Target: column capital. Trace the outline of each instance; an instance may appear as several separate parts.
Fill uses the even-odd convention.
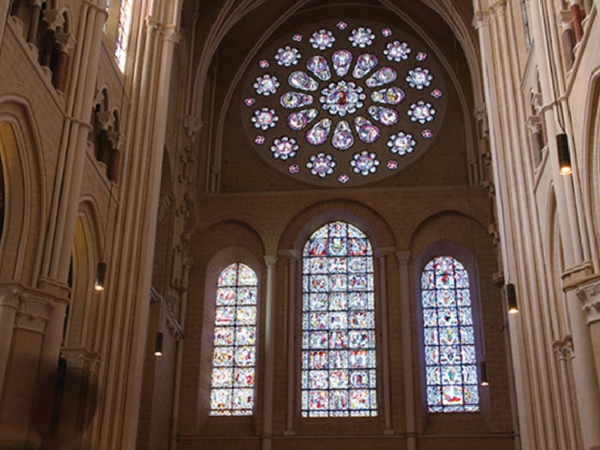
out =
[[[73,33],[56,33],[55,37],[58,45],[61,51],[67,53],[74,48],[75,44],[76,44],[76,40],[72,34]]]
[[[61,356],[66,360],[68,367],[76,368],[82,370],[90,370],[95,371],[96,366],[99,364],[101,356],[98,352],[91,351],[84,347],[63,347],[60,351]]]
[[[19,328],[39,333],[44,334],[46,330],[46,326],[50,318],[50,315],[54,307],[54,302],[43,298],[31,297],[29,294],[21,293],[19,299],[19,308],[16,315],[15,322],[15,328]]]
[[[397,251],[396,253],[397,259],[400,264],[404,264],[408,265],[408,264],[410,260],[410,252],[408,251]]]
[[[588,325],[592,323],[600,321],[600,275],[587,282],[580,284],[576,291],[578,297],[582,303],[582,308],[585,314]]]
[[[571,335],[567,335],[563,340],[559,341],[555,341],[553,344],[553,349],[555,354],[559,360],[564,361],[573,359],[575,355],[574,350],[572,339]]]
[[[55,31],[65,23],[65,19],[59,10],[45,10],[41,13],[43,14],[43,19],[48,25],[48,29]]]
[[[265,262],[268,270],[271,270],[275,268],[277,261],[277,256],[271,255],[269,255],[264,257]]]

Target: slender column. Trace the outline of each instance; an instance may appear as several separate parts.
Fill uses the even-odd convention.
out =
[[[585,319],[589,328],[592,339],[593,350],[596,372],[596,374],[600,374],[600,281],[599,277],[598,277],[580,285],[576,292],[578,297],[582,304],[582,308],[585,315]]]
[[[41,0],[34,0],[30,3],[32,3],[32,10],[31,19],[28,32],[27,38],[27,42],[34,45],[37,38],[37,34],[39,26],[39,22],[42,5]]]
[[[263,416],[262,445],[262,450],[271,450],[272,446],[273,412],[274,367],[274,361],[275,359],[274,350],[275,306],[275,281],[277,256],[265,256],[265,261],[267,268],[266,291],[265,301],[266,305],[265,326],[265,345],[264,392],[264,412]]]
[[[48,25],[42,46],[40,49],[40,64],[47,67],[50,65],[56,30],[64,24],[64,18],[59,10],[43,10],[43,19]]]
[[[19,298],[22,293],[17,289],[9,289],[11,288],[0,291],[0,394],[4,393],[3,388],[5,375],[8,362],[13,335],[15,318],[19,303]],[[0,401],[3,399],[0,396]]]
[[[402,334],[402,344],[404,383],[404,388],[407,444],[406,445],[406,450],[416,450],[416,431],[414,386],[412,348],[412,331],[410,287],[410,281],[409,266],[410,252],[407,251],[397,252],[397,257],[399,264],[400,296]]]
[[[572,14],[573,26],[575,34],[576,42],[580,42],[583,36],[582,22],[582,18],[581,9],[578,0],[571,0],[571,4],[570,8]]]
[[[571,327],[575,357],[573,361],[573,370],[574,370],[580,422],[585,449],[593,449],[600,448],[600,396],[597,372],[594,362],[594,351],[590,337],[590,331],[586,323],[586,317],[580,303],[581,296],[587,299],[584,307],[596,296],[592,294],[597,287],[585,286],[578,290],[578,296],[573,288],[565,293],[571,323]],[[590,318],[588,313],[587,321],[589,324]]]
[[[291,250],[287,252],[288,260],[288,268],[287,279],[288,293],[287,304],[288,311],[287,324],[287,399],[286,426],[285,435],[294,435],[293,421],[294,413],[295,373],[294,367],[295,357],[294,338],[296,326],[296,291],[296,283],[297,263],[299,256],[299,252],[295,250]]]
[[[69,51],[74,47],[75,43],[73,36],[69,33],[61,33],[56,35],[57,43],[60,49],[56,66],[53,69],[53,84],[56,89],[64,93],[65,88],[69,58]]]
[[[379,263],[380,283],[379,296],[381,311],[381,337],[382,359],[381,364],[383,375],[383,387],[384,429],[384,434],[393,434],[392,418],[391,411],[391,387],[389,364],[389,347],[388,314],[387,283],[387,268],[385,251],[381,254],[378,259]]]
[[[183,357],[183,339],[178,339],[176,346],[176,366],[174,380],[172,414],[171,422],[169,450],[176,450],[178,441],[177,437],[179,424],[179,407],[181,384],[181,380]],[[185,333],[186,316],[187,312],[188,290],[187,289],[182,293],[181,300],[181,304],[179,316],[179,322],[182,329]],[[193,262],[193,258],[184,258],[182,272],[182,286],[189,287],[189,275]]]
[[[576,436],[577,432],[574,421],[573,408],[571,397],[571,390],[569,384],[568,369],[568,365],[571,364],[574,356],[572,340],[567,338],[562,341],[554,344],[554,351],[559,361],[560,371],[561,395],[564,401],[565,409],[566,409],[565,414],[567,421],[566,428],[568,443],[566,448],[574,449],[578,447]]]

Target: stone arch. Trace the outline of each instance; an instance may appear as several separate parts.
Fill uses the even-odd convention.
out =
[[[97,300],[98,296],[93,288],[96,265],[102,256],[104,238],[102,228],[102,223],[99,217],[98,206],[92,198],[85,198],[80,202],[78,218],[76,222],[72,252],[73,266],[68,325],[65,345],[72,347],[85,347],[92,350],[98,343],[95,326],[98,322],[99,313]]]
[[[180,401],[182,411],[187,411],[186,416],[181,418],[181,424],[200,431],[206,426],[208,419],[211,365],[212,349],[213,342],[212,338],[217,278],[220,272],[231,263],[242,262],[254,270],[259,279],[259,311],[258,326],[259,331],[264,313],[260,307],[260,303],[264,296],[265,262],[264,264],[265,246],[259,233],[246,223],[233,220],[226,220],[213,225],[195,238],[193,245],[193,256],[194,264],[190,272],[189,298],[186,315],[186,346],[184,352],[184,367],[182,371],[182,387]],[[252,423],[256,415],[247,419]],[[257,396],[260,391],[260,385],[257,385]],[[252,425],[247,423],[249,431]]]
[[[34,284],[39,273],[43,248],[43,218],[42,213],[46,208],[46,202],[43,190],[45,179],[40,152],[40,139],[31,119],[31,113],[27,104],[19,98],[0,98],[0,158],[2,162],[5,184],[6,204],[3,237],[0,247],[0,280],[17,280]]]
[[[324,224],[336,220],[343,220],[355,225],[368,235],[376,254],[379,248],[396,248],[396,240],[391,227],[380,214],[364,204],[352,200],[341,199],[321,202],[314,204],[302,211],[291,220],[281,237],[278,246],[279,250],[301,249],[311,233]]]

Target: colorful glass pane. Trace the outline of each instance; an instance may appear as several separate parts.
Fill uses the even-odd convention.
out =
[[[222,416],[241,415],[249,415],[253,413],[256,351],[257,289],[258,280],[254,271],[244,264],[236,263],[224,269],[218,277],[213,349],[210,404],[210,415]]]
[[[468,275],[461,263],[449,256],[440,256],[431,260],[425,267],[421,275],[421,303],[423,323],[423,335],[428,411],[433,413],[442,412],[477,412],[479,407],[477,362],[475,346],[475,337],[473,319],[468,289],[458,287],[469,287]]]
[[[373,254],[370,242],[362,231],[350,224],[343,222],[333,222],[314,232],[306,243],[303,253],[303,292],[301,403],[302,417],[344,417],[377,416],[375,328],[373,262]]]
[[[121,71],[125,71],[125,67],[130,30],[131,30],[132,8],[132,0],[121,0],[118,23],[117,34],[114,56]]]

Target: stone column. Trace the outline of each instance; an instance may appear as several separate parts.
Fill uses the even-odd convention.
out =
[[[600,275],[580,285],[576,291],[578,298],[581,303],[583,311],[585,315],[585,320],[591,336],[592,349],[596,375],[600,373]]]
[[[404,394],[405,402],[404,406],[406,421],[406,450],[416,450],[416,427],[415,404],[412,349],[412,332],[410,284],[410,277],[409,266],[410,252],[404,251],[402,252],[397,252],[397,256],[399,264],[400,295],[402,338],[402,346],[404,381]]]
[[[267,267],[266,288],[265,302],[266,306],[265,323],[265,333],[264,358],[265,362],[264,373],[264,389],[263,405],[264,411],[263,415],[262,450],[271,450],[272,446],[273,409],[274,369],[275,353],[274,355],[275,337],[275,281],[277,256],[265,256],[265,262]]]
[[[386,253],[390,250],[383,249],[379,249],[380,254],[378,258],[379,263],[380,285],[380,295],[379,295],[381,315],[381,351],[382,358],[381,365],[383,384],[382,389],[384,421],[384,434],[394,434],[392,421],[391,390],[391,385],[389,363],[389,335],[387,285],[387,274]]]
[[[19,289],[7,288],[0,292],[0,395],[3,391],[4,378],[9,357],[13,334],[14,323],[20,300],[22,293]],[[2,400],[0,396],[0,402]]]
[[[582,21],[582,17],[581,8],[578,0],[571,0],[570,5],[571,12],[576,41],[577,43],[580,42],[583,36]]]
[[[51,60],[52,53],[55,40],[55,36],[56,30],[64,25],[64,18],[59,10],[43,10],[43,19],[47,24],[48,27],[46,31],[46,35],[42,44],[42,48],[40,48],[40,63],[42,66],[49,67]]]
[[[67,78],[67,74],[69,59],[69,53],[75,44],[75,40],[71,33],[58,33],[56,36],[56,42],[59,47],[59,53],[57,62],[55,67],[53,67],[53,84],[56,89],[64,93]]]
[[[296,301],[296,278],[298,261],[300,256],[299,252],[295,250],[290,250],[286,252],[288,260],[287,285],[288,287],[287,296],[287,309],[288,313],[287,322],[287,394],[286,424],[285,435],[294,435],[294,401],[296,388],[295,383],[295,372],[294,368],[296,349],[294,345],[294,339],[297,321],[297,313],[298,309]]]
[[[37,39],[37,35],[39,26],[39,22],[42,5],[42,0],[32,0],[31,2],[32,6],[31,19],[28,31],[27,42],[34,45]]]

